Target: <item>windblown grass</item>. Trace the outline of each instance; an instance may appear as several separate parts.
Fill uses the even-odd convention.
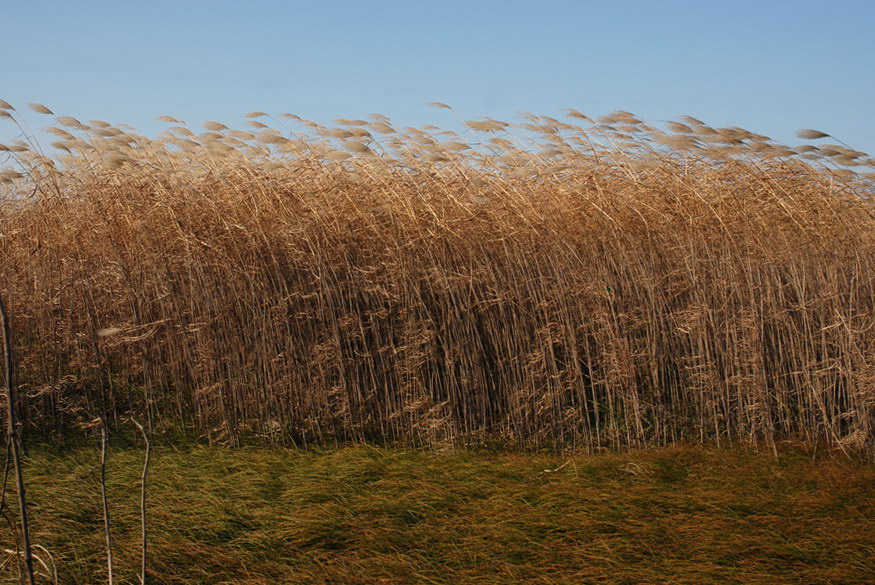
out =
[[[744,449],[709,450],[682,446],[618,455],[576,456],[430,452],[360,448],[321,452],[221,448],[158,450],[154,462],[150,492],[150,583],[199,584],[239,583],[252,584],[512,584],[660,584],[743,583],[753,585],[870,583],[875,570],[875,470],[868,464],[781,447],[778,458]],[[56,455],[36,449],[28,465],[35,541],[53,554],[62,584],[107,582],[96,448]],[[118,582],[133,583],[139,564],[138,484],[142,455],[137,449],[115,448],[109,453],[109,489]],[[1,538],[11,541],[4,526]]]
[[[395,128],[385,116],[339,121],[336,127],[255,111],[241,131],[211,120],[201,133],[166,115],[169,131],[151,140],[125,126],[58,116],[50,129],[57,155],[43,155],[29,136],[1,147],[8,159],[0,201],[0,292],[10,300],[30,429],[63,441],[74,425],[98,417],[116,421],[130,413],[148,420],[154,431],[192,428],[212,441],[239,444],[245,435],[308,446],[345,440],[411,444],[487,443],[599,450],[693,442],[806,440],[851,449],[875,450],[875,221],[871,198],[871,158],[840,143],[790,147],[739,128],[714,128],[687,116],[658,128],[622,111],[597,121],[571,110],[571,124],[536,115],[517,125],[489,119],[470,122],[461,134],[427,128]],[[800,136],[823,141],[829,136],[809,129]],[[4,101],[3,117],[21,123]]]

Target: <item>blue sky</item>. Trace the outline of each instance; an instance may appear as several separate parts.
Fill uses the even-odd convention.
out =
[[[645,1],[345,1],[341,2],[219,1],[78,2],[33,0],[5,4],[0,28],[5,52],[0,64],[0,97],[22,109],[27,101],[42,102],[59,114],[131,124],[151,136],[163,127],[153,118],[165,114],[180,116],[191,124],[209,119],[240,127],[246,111],[290,112],[322,122],[380,112],[402,125],[454,125],[452,114],[423,105],[435,100],[452,104],[465,120],[484,115],[512,121],[520,110],[555,116],[568,106],[596,116],[621,108],[655,122],[688,113],[713,125],[737,125],[795,145],[794,130],[811,127],[828,132],[852,146],[875,155],[875,0]],[[37,127],[50,121],[28,113],[28,121]],[[0,139],[10,139],[13,130],[0,125]]]

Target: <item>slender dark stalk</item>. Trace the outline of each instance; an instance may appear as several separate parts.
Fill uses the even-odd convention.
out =
[[[30,539],[26,491],[20,459],[13,378],[12,341],[11,328],[6,307],[1,297],[0,300],[0,323],[3,333],[5,376],[8,432],[7,439],[11,448],[17,484],[25,570],[29,585],[34,585],[34,573],[33,560]]]
[[[18,574],[18,582],[22,583],[21,557],[19,545],[20,540],[17,527],[7,508],[6,498],[8,485],[9,471],[11,455],[11,444],[7,440],[4,464],[3,480],[2,489],[2,497],[0,497],[0,512],[9,527],[10,531],[14,538],[15,546],[16,567]]]
[[[107,553],[108,585],[113,585],[113,552],[110,525],[110,520],[107,495],[106,482],[106,462],[107,458],[106,453],[107,440],[106,425],[104,420],[101,420],[101,439],[100,478],[104,525]]]
[[[0,511],[6,508],[6,497],[8,484],[9,466],[11,451],[11,445],[7,440],[4,463],[4,467],[2,487],[2,495],[0,495]]]
[[[143,437],[145,446],[145,456],[143,469],[141,477],[141,547],[142,551],[140,580],[143,585],[146,583],[147,552],[147,518],[146,514],[147,492],[147,485],[151,451],[151,444],[147,432],[139,422],[132,418],[132,421],[140,431]]]

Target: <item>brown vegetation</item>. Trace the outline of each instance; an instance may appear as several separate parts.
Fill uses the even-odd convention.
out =
[[[871,158],[842,145],[788,147],[739,128],[713,128],[687,116],[660,129],[622,111],[595,122],[572,110],[573,125],[537,115],[515,125],[488,119],[470,122],[461,134],[434,129],[394,128],[386,117],[340,121],[335,129],[285,116],[307,132],[290,132],[282,121],[252,111],[245,131],[208,121],[199,135],[175,118],[161,117],[174,126],[158,139],[146,139],[127,127],[60,116],[51,128],[59,154],[47,158],[27,139],[0,146],[8,158],[0,198],[0,292],[11,303],[30,428],[62,440],[75,422],[100,418],[120,425],[123,414],[143,417],[152,431],[193,427],[211,440],[236,444],[246,435],[305,445],[370,440],[415,444],[487,442],[594,449],[699,441],[800,439],[871,451],[875,448],[875,219],[872,202]],[[0,110],[13,123],[20,123],[12,107]],[[799,136],[822,141],[824,133],[803,131]]]

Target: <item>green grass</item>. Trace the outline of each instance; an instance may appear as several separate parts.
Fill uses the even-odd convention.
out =
[[[467,452],[440,453],[360,447],[318,452],[163,447],[155,452],[150,489],[150,583],[336,583],[340,584],[465,583],[692,583],[871,583],[875,578],[875,466],[835,456],[813,456],[788,446],[776,458],[746,449],[723,450],[680,447],[620,455],[576,456]],[[55,554],[62,583],[106,583],[97,466],[97,448],[63,453],[33,450],[26,468],[36,541]],[[109,482],[119,583],[134,583],[138,557],[138,481],[142,454],[130,448],[111,450]],[[0,535],[5,546],[12,544],[7,528]]]

